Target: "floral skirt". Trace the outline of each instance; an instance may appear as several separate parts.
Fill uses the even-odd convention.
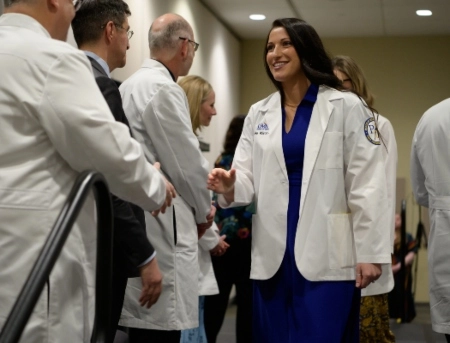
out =
[[[375,342],[380,343],[391,343],[395,342],[395,337],[389,326],[389,319],[388,298],[388,294],[380,294],[382,295],[366,296],[361,298],[360,319],[360,343],[371,343]]]

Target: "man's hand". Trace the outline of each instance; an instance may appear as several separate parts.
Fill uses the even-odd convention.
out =
[[[219,243],[214,248],[210,250],[210,254],[213,256],[220,256],[224,254],[229,247],[230,246],[226,241],[225,243],[226,235],[222,235],[220,238]]]
[[[172,205],[172,199],[176,197],[176,192],[174,186],[168,181],[164,178],[166,186],[166,198],[164,203],[160,209],[154,211],[153,210],[151,214],[156,217],[160,212],[165,213],[166,208]],[[157,169],[160,170],[160,163],[156,162],[153,166]]]
[[[356,269],[356,287],[361,289],[365,288],[372,282],[376,281],[381,275],[381,264],[363,263],[358,263]]]
[[[210,213],[206,216],[207,222],[206,224],[208,224],[210,228],[211,227],[214,221],[214,219],[216,211],[216,207],[212,204],[211,206]]]
[[[211,205],[210,213],[207,215],[206,219],[206,223],[197,224],[198,238],[199,239],[203,236],[207,229],[209,229],[212,225],[213,224],[216,211],[216,207],[213,205]]]
[[[204,235],[206,231],[209,227],[208,228],[207,223],[203,223],[201,224],[197,224],[198,238],[199,239]]]
[[[140,274],[142,281],[142,291],[139,300],[141,306],[149,308],[157,301],[161,293],[162,289],[162,275],[158,266],[157,260],[155,256],[150,262],[140,268]]]

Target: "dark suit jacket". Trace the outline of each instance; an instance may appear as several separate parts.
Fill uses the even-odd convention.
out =
[[[131,277],[139,276],[139,272],[137,266],[141,264],[153,254],[154,250],[146,235],[144,211],[138,206],[120,199],[112,194],[114,217],[113,266],[113,273],[124,276]],[[129,124],[123,109],[121,96],[119,90],[115,81],[108,77],[101,65],[93,59],[88,57],[91,63],[96,81],[108,105],[116,120],[123,123],[129,127]]]

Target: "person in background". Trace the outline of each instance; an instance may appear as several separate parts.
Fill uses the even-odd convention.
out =
[[[254,212],[254,203],[246,206],[231,208],[217,208],[215,220],[220,230],[221,234],[226,236],[226,241],[231,246],[223,256],[213,256],[212,261],[219,288],[219,294],[205,297],[205,328],[208,343],[215,343],[220,330],[223,323],[233,284],[236,291],[236,343],[252,342],[252,284],[250,278],[251,250],[251,230],[252,226],[251,219]],[[230,170],[237,144],[241,135],[246,115],[237,115],[232,119],[226,133],[223,151],[216,160],[215,167]]]
[[[450,343],[450,308],[448,300],[450,296],[450,270],[449,266],[450,256],[450,184],[449,180],[450,170],[450,148],[448,129],[450,125],[450,99],[446,99],[435,105],[426,111],[417,125],[412,142],[411,157],[411,166],[410,170],[413,193],[418,204],[428,208],[431,225],[428,242],[428,253],[429,285],[432,329],[439,333],[445,334],[446,340]]]
[[[205,296],[216,294],[219,292],[211,260],[211,254],[219,256],[225,253],[229,246],[225,240],[225,236],[220,237],[217,227],[214,223],[213,228],[209,230],[200,238],[198,250],[199,270],[199,327],[182,331],[181,338],[181,343],[206,343],[207,341],[204,324],[204,308]],[[190,114],[192,125],[192,129],[195,134],[203,128],[210,125],[212,117],[217,114],[215,107],[215,93],[210,83],[199,76],[189,75],[177,81],[186,94],[188,101]]]
[[[158,169],[147,162],[140,144],[131,138],[129,129],[115,120],[93,77],[91,66],[84,53],[65,42],[71,22],[75,14],[74,2],[67,0],[10,0],[5,3],[5,12],[0,18],[0,68],[2,81],[0,85],[0,232],[0,331],[31,269],[79,174],[86,170],[93,170],[104,174],[112,193],[149,211],[159,210],[170,203],[170,193],[166,193],[166,184]],[[97,236],[94,198],[90,194],[80,212],[21,337],[21,342],[89,342],[93,331],[95,296],[95,275]]]
[[[280,342],[359,342],[359,328],[360,290],[379,278],[382,264],[390,264],[391,251],[387,218],[388,204],[383,154],[379,138],[373,128],[374,118],[364,103],[354,93],[338,91],[342,84],[333,72],[333,66],[316,31],[304,21],[295,17],[274,20],[265,45],[265,70],[278,91],[250,107],[230,171],[215,167],[208,177],[208,188],[220,194],[217,201],[221,207],[242,206],[255,202],[256,210],[252,222],[252,256],[251,277],[254,281],[253,312],[253,341],[259,343]]]
[[[401,244],[401,235],[402,219],[399,213],[395,215],[395,232],[394,249],[392,267],[392,271],[394,275],[395,286],[389,294],[389,311],[390,317],[401,321],[404,316],[407,322],[411,322],[415,317],[416,313],[412,289],[412,267],[417,250],[418,249],[416,241],[410,233],[406,233],[406,239],[405,243],[406,247],[404,285],[402,286],[400,275],[402,253]],[[402,295],[404,295],[404,302],[402,299]]]
[[[383,155],[385,162],[385,169],[387,186],[388,204],[388,211],[389,219],[388,224],[390,241],[389,246],[393,247],[395,212],[396,180],[397,163],[398,159],[397,146],[393,127],[388,119],[380,115],[373,109],[374,103],[374,97],[370,91],[369,87],[363,72],[359,66],[351,57],[339,55],[332,59],[335,74],[341,81],[344,89],[351,91],[361,97],[372,111],[381,138]],[[394,282],[391,265],[385,263],[382,267],[382,274],[380,278],[362,290],[361,306],[360,313],[360,343],[367,343],[376,342],[387,343],[395,342],[395,337],[389,326],[388,294],[394,286]]]
[[[124,113],[120,93],[116,82],[110,77],[110,73],[117,68],[123,68],[126,63],[126,54],[129,47],[129,40],[133,33],[128,22],[128,17],[131,13],[127,4],[122,0],[79,0],[76,5],[76,15],[72,22],[74,37],[80,50],[84,51],[92,66],[95,79],[112,113],[117,121],[129,126],[128,121]],[[161,292],[162,276],[157,263],[156,252],[147,237],[145,227],[145,218],[144,211],[138,206],[112,195],[114,218],[112,290],[112,313],[111,336],[113,340],[122,309],[125,291],[128,278],[140,276],[143,284],[142,293],[139,298],[141,306],[149,307],[156,302]],[[172,191],[175,197],[174,188],[167,182]]]
[[[120,324],[129,328],[130,342],[149,342],[180,343],[181,330],[198,327],[198,287],[199,277],[198,254],[198,240],[213,223],[215,209],[211,202],[211,196],[206,184],[209,166],[208,161],[203,157],[199,148],[199,143],[192,129],[187,98],[183,90],[176,82],[178,77],[187,75],[193,62],[198,45],[194,40],[194,34],[191,26],[181,16],[174,14],[166,14],[159,17],[152,23],[149,33],[150,58],[144,61],[142,67],[120,85],[124,109],[134,136],[142,144],[148,161],[158,160],[161,164],[163,173],[176,189],[177,195],[170,210],[156,218],[146,213],[147,234],[158,253],[158,261],[163,277],[163,287],[159,300],[149,310],[139,306],[138,301],[142,286],[139,278],[129,279]]]

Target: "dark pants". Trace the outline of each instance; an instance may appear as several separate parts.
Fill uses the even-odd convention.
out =
[[[446,339],[447,343],[450,343],[450,335],[449,334],[445,334]]]
[[[251,239],[237,239],[230,242],[230,247],[224,255],[219,257],[212,257],[213,266],[219,289],[219,294],[205,297],[204,322],[207,339],[208,343],[215,343],[223,322],[228,304],[231,289],[234,283],[236,290],[237,312],[236,317],[236,343],[247,343],[252,342],[252,283],[250,279]]]
[[[113,271],[112,280],[112,307],[111,318],[110,333],[109,337],[113,340],[110,342],[113,342],[122,310],[124,299],[125,291],[127,283],[128,277],[123,275],[118,274]]]
[[[130,343],[180,343],[181,331],[175,331],[153,330],[132,328],[128,328],[129,339]]]

